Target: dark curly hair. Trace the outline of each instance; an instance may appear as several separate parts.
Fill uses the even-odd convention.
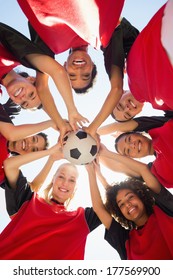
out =
[[[135,178],[127,178],[127,179],[121,182],[107,188],[106,193],[106,199],[105,206],[108,211],[121,225],[127,229],[131,229],[136,228],[136,226],[134,222],[130,221],[125,218],[117,204],[116,199],[117,195],[120,190],[128,189],[135,193],[142,201],[146,209],[146,212],[149,217],[153,212],[154,201],[155,201],[149,189],[144,182],[141,181]]]
[[[86,87],[82,88],[74,88],[73,86],[73,90],[76,92],[74,93],[81,94],[87,93],[90,88],[92,88],[95,80],[95,78],[97,74],[97,68],[95,64],[94,63],[91,75],[91,80],[90,82]]]

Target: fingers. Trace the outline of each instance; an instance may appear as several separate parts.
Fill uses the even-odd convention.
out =
[[[75,131],[79,130],[80,128],[78,124],[77,123],[73,123],[72,125],[71,123],[72,130]]]
[[[84,117],[80,114],[76,112],[73,112],[75,113],[69,115],[69,122],[73,130],[75,131],[81,128],[82,128],[82,127],[85,123],[89,123],[89,120],[88,119]]]
[[[86,119],[80,119],[80,120],[78,119],[71,121],[70,120],[70,124],[73,130],[76,131],[82,128],[84,124],[89,122],[88,119],[84,118]]]
[[[63,139],[64,137],[62,135],[61,133],[58,139],[58,143],[59,142],[62,147],[63,145]]]

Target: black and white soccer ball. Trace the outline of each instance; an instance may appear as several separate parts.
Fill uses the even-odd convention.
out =
[[[84,165],[89,163],[93,161],[95,158],[97,154],[97,148],[96,141],[87,133],[81,129],[76,132],[71,132],[65,136],[64,141],[63,152],[65,160],[66,159],[70,162],[76,165]]]

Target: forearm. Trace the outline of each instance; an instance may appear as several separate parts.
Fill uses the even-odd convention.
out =
[[[41,158],[47,155],[48,155],[48,150],[44,150],[42,151],[29,153],[24,155],[20,155],[12,157],[6,159],[3,164],[6,177],[11,187],[12,188],[16,188],[17,180],[19,175],[20,169],[21,166],[30,162]]]
[[[53,80],[66,105],[69,114],[75,110],[76,110],[75,104],[74,103],[70,81],[66,72],[63,66],[60,64],[54,59],[46,55],[30,54],[32,55],[27,55],[28,60],[38,69],[44,73],[45,73],[50,76]]]
[[[0,123],[0,131],[3,136],[8,140],[13,141],[19,140],[29,136],[37,133],[50,127],[52,127],[52,121],[50,120],[48,120],[43,122],[32,124],[28,124],[18,125],[16,126],[12,124],[1,122]]]
[[[62,126],[64,122],[56,106],[53,98],[50,92],[50,91],[45,90],[47,91],[43,91],[39,92],[39,96],[41,100],[42,104],[44,110],[48,115],[55,123],[58,130],[61,126]]]
[[[50,57],[45,55],[32,54],[27,56],[28,60],[36,67],[41,71],[46,74],[50,76],[53,80],[55,85],[63,99],[67,109],[69,118],[70,124],[72,127],[72,129],[75,129],[78,121],[84,121],[86,120],[83,116],[79,114],[75,105],[74,102],[70,81],[66,72],[63,66],[58,63],[57,61]],[[40,91],[39,90],[39,95],[43,105],[44,109],[49,116],[54,120],[57,125],[58,128],[62,123],[61,117],[56,107],[52,96],[47,86],[46,87],[46,82],[44,82],[45,87]],[[62,126],[59,130],[63,130]],[[71,128],[69,127],[66,129],[68,130]]]
[[[38,175],[37,175],[31,183],[31,187],[33,191],[38,192],[41,187],[46,179],[52,167],[54,162],[51,158],[52,157],[49,157],[45,165]]]
[[[97,182],[95,172],[92,168],[88,173],[88,176],[90,188],[91,198],[94,211],[97,212],[97,208],[101,207],[103,203],[102,204],[102,199],[99,191]]]
[[[142,177],[147,186],[153,190],[153,191],[158,192],[160,191],[160,184],[157,179],[151,172],[146,164],[133,159],[116,153],[110,152],[112,151],[107,150],[105,153],[106,157],[113,159],[120,164],[121,167],[125,174],[132,173],[127,176],[129,176]],[[112,169],[113,162],[110,165]]]
[[[101,127],[97,130],[98,134],[103,135],[109,134],[113,133],[117,131],[125,132],[132,131],[138,126],[137,122],[134,120],[128,120],[130,121],[122,122],[116,122],[115,120],[115,122]]]
[[[94,169],[92,168],[90,169],[89,167],[88,174],[90,189],[90,191],[93,208],[96,213],[106,228],[109,228],[111,223],[112,219],[111,215],[106,210],[102,200],[98,186]]]
[[[110,115],[117,104],[122,95],[122,90],[118,88],[112,88],[109,93],[101,109],[93,121],[89,126],[89,128],[93,131],[97,131],[97,130],[100,126],[109,116]]]
[[[9,172],[9,176],[11,171],[18,169],[22,166],[26,164],[39,159],[48,155],[49,155],[49,150],[43,150],[41,151],[33,152],[22,155],[13,156],[8,158],[4,161],[4,167],[5,173]]]
[[[63,99],[67,109],[69,115],[75,111],[77,110],[74,101],[70,81],[66,72],[63,66],[59,65],[58,75],[53,74],[53,77],[52,77],[57,88]]]
[[[97,176],[99,180],[105,189],[106,189],[110,186],[109,185],[106,179],[103,175],[97,173]]]
[[[123,79],[120,68],[114,65],[112,65],[111,68],[111,75],[110,82],[111,88],[109,93],[100,111],[94,120],[89,127],[93,131],[97,131],[97,130],[100,126],[107,118],[110,115],[122,96],[123,92]]]
[[[135,171],[132,170],[131,167],[129,169],[123,162],[123,164],[117,161],[116,161],[115,157],[110,158],[106,156],[99,155],[99,159],[100,163],[101,163],[107,168],[117,173],[121,173],[127,176],[136,177],[136,178],[140,177],[139,173]],[[116,178],[116,173],[115,176]]]
[[[141,171],[141,170],[147,165],[143,163],[126,156],[123,156],[117,153],[111,151],[107,149],[104,149],[100,151],[100,157],[106,157],[106,158],[114,160],[117,165],[120,164],[125,167],[126,167],[133,172],[137,172],[135,173],[139,176],[142,176]]]

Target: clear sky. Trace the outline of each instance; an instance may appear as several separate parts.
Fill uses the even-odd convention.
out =
[[[106,74],[104,68],[102,52],[89,48],[89,51],[98,68],[98,74],[96,82],[92,90],[88,94],[79,96],[74,95],[75,101],[79,112],[92,121],[96,114],[100,109],[104,101],[109,90],[109,82]],[[154,14],[166,1],[162,0],[153,1],[149,0],[126,0],[122,14],[124,16],[134,25],[140,30],[147,24],[149,20]],[[85,259],[102,260],[100,259],[111,260],[120,259],[115,250],[110,247],[104,240],[104,230],[103,226],[101,226],[91,233],[88,238],[86,248]],[[13,27],[27,36],[29,36],[26,19],[19,7],[16,0],[0,0],[0,15],[1,21]],[[79,170],[80,174],[78,182],[78,186],[73,203],[73,207],[81,206],[85,207],[91,205],[87,175],[84,167],[79,165]],[[48,119],[48,116],[41,110],[33,112],[23,111],[18,115],[14,121],[15,124],[34,123]],[[33,162],[23,167],[22,169],[29,182],[34,178],[42,167],[46,160],[46,158]],[[5,210],[4,195],[4,191],[0,188],[0,232],[9,221],[8,215]],[[63,117],[67,119],[67,113],[65,107],[59,94],[50,80],[50,86],[58,108]],[[102,167],[103,172],[109,183],[121,180],[123,180],[124,176],[120,174],[114,173]],[[162,111],[153,110],[149,104],[146,104],[141,115],[161,115]],[[59,134],[51,129],[44,131],[48,134],[50,145],[51,146],[56,143]],[[105,136],[100,139],[111,150],[113,150],[114,140],[113,136]],[[67,52],[56,56],[57,61],[63,64],[67,56]],[[56,162],[45,184],[46,186],[60,162]],[[1,99],[1,103],[8,99],[5,90],[3,96]],[[103,124],[107,124],[114,121],[110,116]],[[124,89],[128,89],[127,82],[125,81]],[[145,161],[150,161],[148,157]],[[30,73],[34,72],[26,70]],[[102,185],[100,188],[103,191]]]

